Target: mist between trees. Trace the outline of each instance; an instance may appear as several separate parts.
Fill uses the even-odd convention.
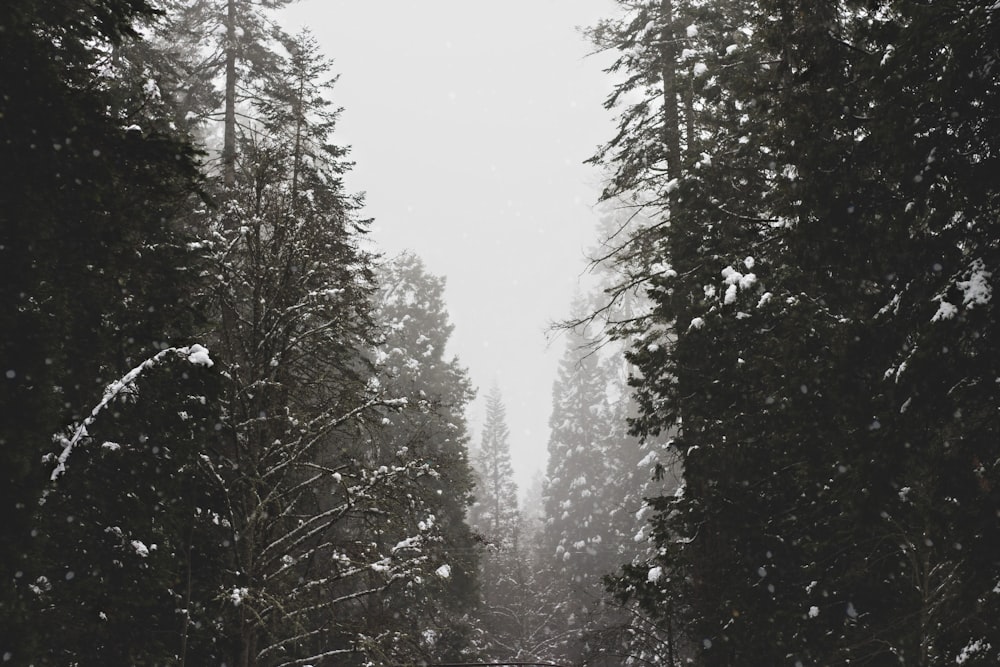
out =
[[[0,412],[0,575],[0,656],[16,665],[386,665],[531,660],[571,665],[996,665],[1000,660],[1000,360],[992,288],[999,258],[1000,4],[968,0],[799,3],[762,0],[648,0],[629,2],[581,36],[615,57],[608,76],[618,131],[591,159],[606,177],[600,247],[593,249],[595,285],[560,312],[564,353],[553,389],[548,468],[518,505],[503,395],[489,388],[482,437],[471,443],[464,413],[475,392],[461,361],[445,355],[451,329],[440,278],[412,254],[383,258],[367,241],[363,199],[345,189],[350,151],[336,142],[335,72],[308,32],[290,36],[273,17],[289,0],[7,1],[0,10]]]

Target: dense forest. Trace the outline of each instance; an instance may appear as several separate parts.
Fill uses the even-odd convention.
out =
[[[0,12],[0,653],[6,665],[413,665],[497,661],[595,665],[997,665],[1000,656],[1000,333],[991,291],[1000,251],[1000,3],[985,0],[841,0],[805,5],[784,0],[617,0],[617,14],[583,31],[594,49],[611,55],[608,105],[618,126],[590,161],[603,177],[601,243],[592,250],[594,283],[560,313],[563,353],[553,388],[547,470],[531,489],[517,489],[504,395],[490,387],[481,434],[471,436],[466,412],[477,391],[460,359],[450,356],[446,284],[413,253],[384,258],[369,240],[363,197],[348,190],[349,148],[337,142],[336,72],[309,32],[289,34],[275,18],[289,0],[4,0]]]

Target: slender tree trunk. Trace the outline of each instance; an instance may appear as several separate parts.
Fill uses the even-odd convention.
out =
[[[224,140],[222,156],[223,168],[223,181],[225,186],[232,187],[235,183],[236,135],[236,117],[235,113],[236,89],[236,0],[227,0],[226,37],[225,95],[224,126]]]
[[[672,602],[668,602],[668,608],[666,617],[667,629],[667,639],[668,667],[676,667],[674,646],[673,613],[674,615]]]
[[[695,123],[694,100],[694,76],[692,71],[689,77],[687,86],[685,86],[685,129],[686,133],[685,158],[689,165],[694,154],[695,146]]]
[[[293,162],[292,185],[292,200],[293,210],[295,209],[297,199],[299,174],[301,167],[302,133],[305,120],[303,111],[304,107],[304,99],[305,78],[304,74],[300,79],[295,111],[296,121]]]
[[[660,33],[661,75],[663,83],[663,116],[662,137],[666,157],[668,177],[672,179],[680,176],[680,130],[679,125],[677,75],[676,71],[677,51],[674,32],[672,0],[661,0],[661,17],[662,25]]]
[[[254,642],[253,635],[253,630],[246,624],[241,634],[239,667],[251,667],[255,664],[253,646]]]
[[[184,601],[183,618],[184,625],[181,638],[181,645],[179,663],[179,667],[185,667],[190,625],[191,625],[192,583],[192,555],[194,531],[194,523],[192,522],[191,529],[188,536],[188,541],[185,556],[185,576],[186,574]]]

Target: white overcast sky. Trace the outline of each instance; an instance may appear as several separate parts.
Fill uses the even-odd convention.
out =
[[[586,57],[592,49],[577,29],[614,13],[613,0],[302,0],[284,12],[282,21],[289,30],[310,27],[341,77],[334,90],[335,103],[344,107],[336,139],[351,146],[355,167],[347,186],[366,193],[366,214],[375,218],[374,237],[377,247],[390,256],[409,248],[421,257],[430,272],[447,277],[448,310],[455,328],[450,347],[468,369],[480,396],[468,411],[475,445],[478,441],[485,393],[497,381],[506,402],[512,455],[522,490],[536,470],[544,470],[552,386],[563,340],[547,345],[548,323],[565,316],[596,234],[599,173],[582,163],[614,131],[612,116],[601,105],[611,88],[606,56]]]

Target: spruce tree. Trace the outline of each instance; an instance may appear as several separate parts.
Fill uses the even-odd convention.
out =
[[[146,93],[126,73],[128,61],[107,58],[137,40],[135,24],[152,16],[153,8],[145,2],[96,2],[83,10],[72,2],[35,3],[15,1],[0,8],[0,68],[6,88],[0,104],[0,267],[0,318],[5,335],[0,350],[5,381],[0,388],[0,404],[6,416],[0,429],[0,461],[4,470],[0,496],[4,511],[0,622],[5,627],[3,653],[21,663],[48,647],[43,625],[31,620],[36,600],[27,580],[33,566],[47,567],[63,547],[58,532],[42,536],[56,541],[49,551],[32,538],[50,518],[38,504],[49,475],[41,457],[53,450],[52,438],[70,424],[81,422],[109,383],[154,352],[178,342],[189,343],[194,332],[190,288],[197,263],[186,247],[187,239],[173,224],[178,211],[189,206],[198,186],[192,147],[165,133],[159,109],[145,106]],[[101,479],[87,478],[88,491],[100,495],[122,491]]]
[[[398,627],[400,639],[393,647],[394,660],[402,660],[405,652],[413,661],[454,662],[466,657],[472,631],[468,617],[478,599],[478,568],[471,531],[464,518],[471,501],[474,481],[468,454],[465,409],[474,395],[466,373],[456,357],[445,356],[453,326],[449,321],[444,299],[445,279],[428,273],[422,261],[411,253],[405,253],[378,267],[374,317],[383,336],[374,352],[378,382],[389,395],[408,400],[404,408],[383,411],[382,425],[371,438],[375,457],[384,460],[398,452],[429,463],[435,474],[423,479],[417,495],[396,500],[425,508],[440,529],[440,541],[426,548],[427,570],[435,574],[425,577],[423,584],[379,599],[386,611],[368,620],[371,626]],[[405,538],[407,508],[389,513],[387,506],[386,540]]]
[[[974,505],[991,515],[994,501],[987,469],[967,462],[998,459],[979,437],[994,427],[990,420],[959,417],[990,396],[982,377],[968,370],[938,385],[927,365],[919,375],[912,365],[933,349],[956,361],[971,353],[988,368],[988,354],[936,338],[949,327],[957,300],[978,323],[973,340],[989,338],[988,250],[976,242],[980,224],[958,224],[952,216],[987,210],[995,197],[955,173],[975,172],[991,160],[992,148],[963,152],[956,146],[992,146],[992,87],[980,70],[995,42],[996,21],[990,10],[946,2],[920,8],[900,3],[836,3],[805,12],[788,2],[727,3],[708,24],[693,22],[686,34],[722,40],[714,54],[705,54],[706,85],[698,127],[711,151],[690,157],[688,170],[658,178],[629,148],[617,164],[619,193],[636,188],[647,175],[664,225],[641,237],[653,310],[630,357],[637,367],[638,431],[649,435],[677,425],[676,447],[683,457],[686,483],[682,497],[655,500],[654,535],[662,550],[653,568],[633,571],[624,583],[654,613],[684,599],[685,630],[704,664],[904,660],[913,664],[990,659],[989,632],[977,623],[981,607],[957,581],[991,577],[996,564],[968,558],[967,544],[941,520],[948,507]],[[928,396],[952,416],[941,434],[942,415],[927,411],[915,419],[910,406]],[[966,385],[985,390],[965,393],[962,409],[947,398]],[[929,111],[925,99],[940,100],[945,111]],[[940,63],[933,54],[960,53]],[[899,624],[901,618],[921,619],[917,625]]]
[[[541,542],[541,557],[548,575],[557,581],[557,628],[561,635],[555,654],[575,663],[589,657],[585,646],[597,643],[594,635],[605,621],[600,615],[604,607],[602,577],[615,569],[621,557],[618,551],[621,536],[615,528],[611,513],[619,507],[618,489],[611,484],[615,474],[610,458],[611,432],[608,378],[598,353],[583,334],[572,330],[566,332],[566,348],[553,389],[553,405],[550,421],[549,455],[544,495],[545,521]]]
[[[527,575],[521,538],[521,530],[517,496],[518,492],[510,456],[509,430],[506,421],[506,409],[499,389],[495,384],[486,397],[486,418],[483,425],[480,447],[474,452],[474,466],[477,476],[474,502],[469,511],[468,522],[476,537],[485,547],[480,558],[480,584],[482,608],[479,614],[480,628],[484,635],[483,650],[495,659],[513,659],[522,655],[525,619],[520,614]]]
[[[224,577],[226,528],[224,495],[207,464],[219,421],[216,380],[208,350],[198,345],[162,350],[111,384],[84,422],[73,425],[57,440],[58,450],[46,458],[50,480],[43,493],[33,531],[35,559],[24,566],[23,577],[31,594],[30,609],[32,622],[59,631],[46,633],[32,656],[35,664],[95,664],[146,662],[194,663],[227,659],[220,620],[224,603],[218,595],[217,582]]]

